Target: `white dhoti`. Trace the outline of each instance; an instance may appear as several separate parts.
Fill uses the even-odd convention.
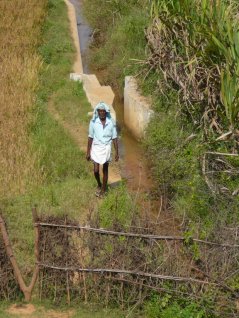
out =
[[[103,164],[109,161],[111,161],[111,144],[103,145],[105,144],[94,144],[94,141],[91,148],[91,154],[90,152],[91,158],[91,159],[95,162],[99,164]]]

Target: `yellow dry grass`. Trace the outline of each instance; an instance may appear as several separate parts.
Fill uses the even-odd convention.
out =
[[[39,41],[41,24],[46,10],[46,0],[4,0],[0,2],[0,110],[0,199],[21,193],[24,193],[29,186],[39,182],[40,174],[37,168],[37,157],[32,152],[28,132],[28,128],[31,121],[31,110],[35,101],[35,93],[38,83],[38,74],[41,62],[36,50]]]

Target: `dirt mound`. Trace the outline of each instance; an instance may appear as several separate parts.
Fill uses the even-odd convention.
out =
[[[13,304],[7,311],[8,313],[16,315],[20,315],[24,317],[27,316],[32,315],[36,310],[35,306],[31,304]]]

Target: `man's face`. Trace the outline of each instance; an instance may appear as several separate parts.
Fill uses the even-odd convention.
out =
[[[99,109],[98,112],[99,118],[103,120],[106,118],[106,111],[101,109]]]

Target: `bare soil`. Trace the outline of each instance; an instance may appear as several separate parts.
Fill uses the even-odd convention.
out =
[[[13,304],[5,311],[9,314],[14,316],[12,317],[27,318],[40,318],[38,317],[45,318],[71,318],[74,314],[74,310],[64,311],[46,310],[42,307],[41,307],[37,309],[36,308],[33,304]]]

